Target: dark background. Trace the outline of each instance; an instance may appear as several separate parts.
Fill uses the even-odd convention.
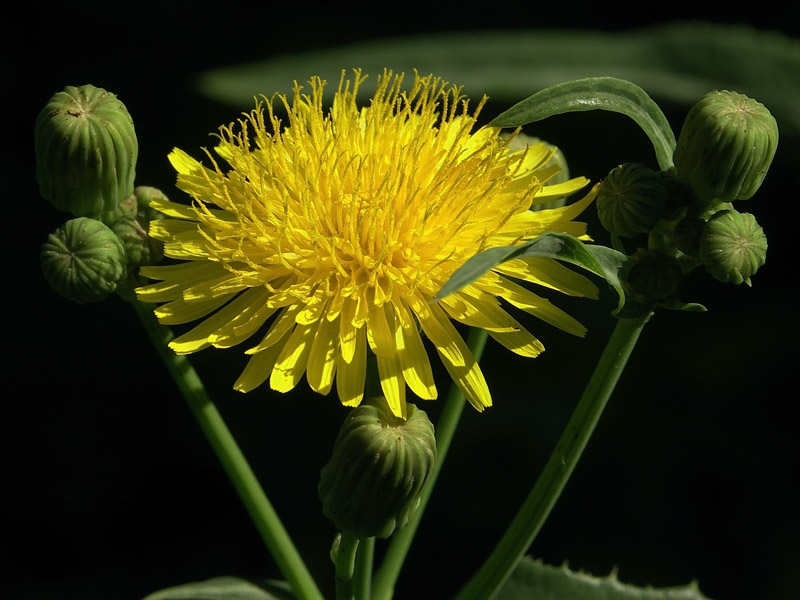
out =
[[[157,10],[91,2],[37,6],[37,14],[7,22],[2,55],[2,134],[7,266],[2,296],[6,354],[3,363],[5,387],[0,445],[0,596],[11,599],[92,598],[136,599],[162,587],[227,574],[255,577],[280,577],[222,471],[128,306],[115,299],[93,306],[72,306],[49,290],[38,269],[38,246],[65,219],[37,196],[31,127],[41,105],[66,85],[95,84],[117,93],[136,120],[140,149],[137,183],[157,186],[180,199],[166,155],[176,145],[199,157],[198,148],[212,143],[207,134],[238,114],[195,93],[194,77],[200,71],[283,53],[396,34],[491,28],[571,27],[615,30],[691,17],[800,34],[797,16],[765,7],[740,15],[677,5],[656,15],[653,9],[532,3],[467,8],[462,2],[388,11],[345,3],[335,8],[231,1],[203,7],[195,2],[163,2]],[[700,276],[690,279],[682,296],[710,307],[707,314],[659,312],[649,325],[572,480],[530,552],[550,562],[605,575],[616,566],[621,580],[659,586],[685,584],[695,577],[706,594],[715,599],[789,599],[800,593],[800,520],[798,516],[798,422],[796,277],[793,267],[800,139],[782,139],[773,169],[759,194],[748,205],[770,237],[769,260],[750,288],[725,286]],[[467,409],[437,490],[397,589],[397,597],[451,597],[489,552],[533,483],[571,411],[612,328],[613,295],[607,291],[598,302],[557,300],[590,328],[586,340],[572,339],[543,324],[527,321],[549,350],[534,362],[513,356],[490,341],[484,365],[496,406],[481,415]],[[315,485],[345,411],[334,398],[311,394],[304,382],[291,394],[278,395],[263,387],[243,397],[230,388],[246,360],[240,350],[208,350],[191,357],[327,596],[331,594],[332,570],[327,554],[334,527],[321,516]],[[584,113],[549,119],[531,131],[562,146],[573,170],[597,180],[616,163],[653,160],[644,136],[624,117]],[[677,130],[687,107],[665,106]],[[442,403],[424,404],[435,423]]]

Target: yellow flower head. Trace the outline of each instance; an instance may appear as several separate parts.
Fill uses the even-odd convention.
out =
[[[375,354],[382,390],[394,414],[404,419],[406,386],[421,399],[435,399],[437,392],[420,329],[434,346],[451,377],[478,410],[491,405],[490,393],[480,368],[450,319],[485,330],[503,345],[522,356],[538,356],[544,346],[501,307],[498,297],[572,334],[583,335],[583,326],[509,277],[531,282],[574,295],[594,296],[598,290],[587,280],[549,259],[532,258],[509,261],[447,298],[435,300],[437,292],[455,270],[477,252],[553,231],[585,236],[585,224],[571,221],[590,203],[595,193],[568,207],[533,212],[529,207],[563,197],[587,185],[583,177],[547,187],[559,167],[547,165],[554,150],[542,144],[513,152],[497,128],[484,127],[472,132],[480,106],[470,115],[460,91],[437,78],[416,76],[410,90],[402,90],[403,77],[385,71],[368,108],[358,108],[355,95],[365,78],[357,71],[351,81],[343,75],[329,111],[323,110],[323,80],[311,79],[309,95],[296,85],[292,101],[278,95],[289,116],[284,127],[267,99],[238,122],[221,128],[216,153],[230,165],[225,169],[207,152],[211,169],[176,148],[168,157],[178,173],[178,187],[194,198],[191,207],[157,199],[152,205],[170,218],[151,223],[150,235],[165,242],[165,255],[183,263],[143,268],[141,273],[159,282],[137,290],[141,301],[164,302],[155,312],[163,324],[203,321],[169,345],[180,355],[212,346],[226,348],[242,343],[266,326],[266,333],[246,352],[251,358],[233,387],[245,393],[269,379],[271,388],[284,392],[296,387],[304,373],[311,389],[326,395],[335,383],[342,404],[355,407],[363,398],[368,351]]]

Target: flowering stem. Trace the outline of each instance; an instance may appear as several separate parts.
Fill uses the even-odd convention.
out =
[[[420,493],[420,504],[417,510],[406,526],[394,534],[383,561],[374,578],[372,599],[377,600],[388,600],[393,597],[394,586],[423,514],[448,451],[465,404],[465,397],[454,383],[450,389],[441,415],[436,425],[437,459],[429,480]],[[487,332],[481,329],[471,328],[466,342],[476,360],[480,361],[487,339]]]
[[[207,393],[199,377],[185,356],[175,354],[166,346],[172,337],[170,330],[158,323],[151,308],[135,300],[132,304],[157,350],[188,404],[250,515],[276,564],[291,586],[296,598],[303,600],[322,600],[322,596],[296,549],[232,435]]]
[[[336,549],[335,568],[335,578],[336,600],[354,600],[354,576],[357,552],[359,547],[359,540],[351,531],[342,531],[337,550]]]
[[[457,596],[457,600],[485,600],[492,597],[503,583],[534,539],[561,493],[586,445],[622,372],[643,328],[652,312],[638,318],[619,320],[586,388],[545,467],[517,515],[488,559]]]
[[[356,560],[354,574],[354,592],[355,600],[371,600],[371,590],[375,537],[369,537],[361,540],[356,556]]]

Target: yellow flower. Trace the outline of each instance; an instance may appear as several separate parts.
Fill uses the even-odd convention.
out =
[[[550,259],[532,258],[507,262],[449,297],[434,301],[438,290],[458,267],[480,250],[513,244],[551,230],[585,237],[585,224],[571,221],[593,200],[594,192],[571,206],[534,212],[528,208],[561,198],[587,185],[584,177],[549,186],[544,183],[558,172],[558,166],[547,166],[554,149],[543,144],[513,152],[497,128],[483,127],[472,133],[480,106],[471,115],[459,89],[431,76],[416,76],[410,90],[402,91],[403,76],[384,72],[369,107],[358,109],[355,96],[365,77],[357,70],[352,81],[343,74],[330,111],[323,110],[323,80],[312,78],[308,95],[296,84],[293,98],[277,97],[289,116],[283,128],[271,100],[265,100],[236,124],[221,127],[216,153],[230,165],[223,169],[207,150],[210,169],[176,148],[168,157],[178,173],[178,187],[194,198],[191,207],[157,199],[152,205],[170,218],[152,222],[150,235],[165,242],[165,255],[184,263],[142,268],[141,273],[160,282],[136,290],[141,301],[164,302],[155,312],[163,324],[203,321],[169,345],[180,355],[212,346],[226,348],[242,343],[266,325],[266,334],[246,352],[250,360],[233,387],[245,393],[269,379],[271,388],[285,393],[296,386],[304,374],[312,389],[326,395],[335,383],[342,404],[356,407],[363,398],[368,351],[375,354],[382,390],[394,414],[404,419],[406,386],[421,399],[436,399],[437,391],[420,329],[433,344],[451,377],[478,411],[492,404],[482,371],[450,319],[482,329],[513,352],[533,358],[544,346],[502,308],[497,297],[571,334],[584,335],[580,323],[508,277],[529,281],[572,295],[596,296],[594,284]]]

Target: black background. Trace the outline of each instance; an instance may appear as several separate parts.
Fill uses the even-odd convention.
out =
[[[148,343],[130,308],[116,298],[95,306],[72,306],[49,290],[38,269],[38,247],[65,218],[37,196],[31,131],[37,112],[52,94],[67,85],[94,84],[117,93],[135,119],[140,147],[137,183],[157,186],[180,199],[166,155],[176,145],[197,156],[219,124],[231,121],[237,112],[198,96],[193,81],[199,71],[283,53],[396,34],[490,28],[572,27],[616,30],[678,19],[699,18],[800,34],[797,17],[759,4],[757,15],[673,5],[669,10],[540,3],[379,8],[343,3],[325,9],[313,5],[171,2],[127,6],[90,2],[35,7],[36,14],[7,21],[3,44],[2,153],[7,269],[2,294],[5,349],[0,451],[0,596],[15,600],[45,598],[138,598],[163,587],[225,574],[280,577],[193,419]],[[797,514],[798,449],[796,276],[793,270],[800,139],[782,139],[773,169],[759,194],[748,205],[770,237],[769,260],[750,288],[724,286],[701,276],[690,278],[682,297],[708,305],[708,314],[659,312],[647,328],[586,453],[530,553],[551,562],[605,574],[618,565],[620,579],[640,584],[679,585],[696,577],[707,596],[718,599],[789,599],[800,593],[800,521]],[[527,321],[549,350],[534,362],[514,356],[490,342],[483,365],[496,405],[481,415],[467,409],[437,490],[397,589],[398,598],[450,597],[487,555],[534,481],[584,385],[612,327],[613,294],[606,291],[598,302],[557,300],[590,328],[586,340],[572,339],[543,324]],[[321,516],[315,485],[345,411],[334,398],[309,393],[305,383],[283,396],[262,388],[243,397],[230,389],[245,360],[239,350],[208,350],[191,357],[327,596],[331,595],[332,570],[327,554],[334,527]],[[646,138],[623,117],[584,113],[549,119],[531,131],[562,146],[574,172],[597,179],[621,161],[652,161]],[[686,107],[665,106],[669,118],[678,129]],[[435,423],[442,403],[424,405]]]

